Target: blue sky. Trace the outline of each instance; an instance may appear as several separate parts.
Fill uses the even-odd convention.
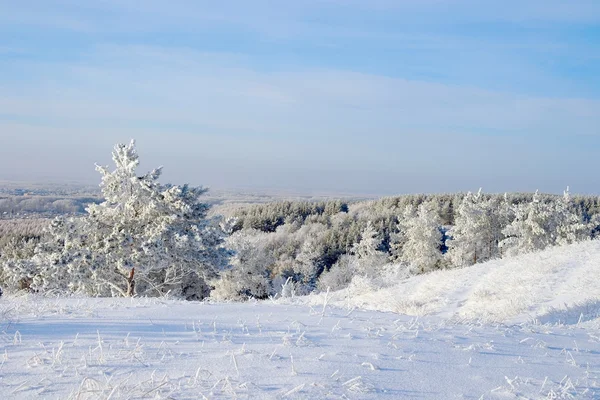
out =
[[[568,185],[577,193],[600,193],[597,157],[600,147],[600,2],[595,0],[474,1],[419,0],[174,1],[79,0],[0,1],[0,179],[99,182],[93,163],[109,164],[112,144],[136,138],[144,170],[164,164],[164,179],[176,183],[188,182],[219,188],[267,189],[315,193],[356,193],[383,194],[477,190],[481,186],[487,192],[528,191],[560,192]]]

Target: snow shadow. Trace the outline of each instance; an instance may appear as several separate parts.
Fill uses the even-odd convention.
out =
[[[16,323],[11,326],[11,331],[17,331],[25,337],[43,338],[53,340],[63,339],[80,335],[81,337],[92,336],[99,334],[102,336],[107,335],[111,337],[125,336],[129,334],[135,336],[153,338],[160,338],[169,335],[181,335],[192,332],[182,329],[181,324],[167,323],[154,323],[147,321],[121,321],[108,319],[106,322],[100,323],[96,321],[67,320],[51,321],[46,320],[34,321],[21,321]]]
[[[586,302],[558,309],[556,308],[543,315],[536,318],[536,321],[541,324],[551,324],[574,325],[585,322],[594,320],[600,318],[600,300],[591,300]]]

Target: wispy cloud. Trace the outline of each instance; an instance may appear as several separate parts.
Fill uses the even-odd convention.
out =
[[[382,136],[391,130],[397,133],[462,130],[474,134],[492,132],[505,135],[541,135],[545,136],[600,135],[600,101],[582,98],[557,98],[518,95],[469,87],[408,80],[335,69],[298,69],[291,71],[264,72],[253,68],[245,62],[243,57],[203,53],[182,49],[129,46],[100,47],[87,61],[73,64],[23,64],[20,68],[30,70],[29,75],[40,77],[28,84],[18,83],[1,95],[0,100],[4,113],[23,116],[42,115],[49,118],[92,119],[111,118],[124,120],[196,125],[217,129],[237,130],[245,132],[269,132],[289,135],[332,134],[373,134],[371,126],[379,127]]]
[[[106,0],[95,2],[59,0],[3,3],[0,15],[0,34],[7,39],[0,49],[0,131],[6,145],[0,152],[0,169],[28,171],[36,167],[21,155],[25,148],[51,161],[47,173],[67,174],[74,146],[79,148],[74,169],[81,171],[108,151],[112,142],[137,137],[152,162],[168,165],[176,177],[201,183],[283,185],[292,173],[295,182],[352,189],[353,184],[378,191],[390,182],[402,182],[405,191],[469,189],[483,185],[490,190],[535,189],[522,186],[541,179],[551,191],[580,177],[573,171],[593,169],[591,154],[600,148],[600,83],[597,76],[599,44],[594,39],[600,4],[592,1],[481,2],[473,0],[387,1],[329,0],[286,2],[260,1],[227,3],[149,0],[145,2]],[[214,171],[214,175],[197,175],[204,170]]]

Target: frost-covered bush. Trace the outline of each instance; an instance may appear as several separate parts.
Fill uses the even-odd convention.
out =
[[[210,296],[218,300],[244,300],[250,298],[265,299],[272,293],[272,287],[269,278],[269,269],[274,261],[273,253],[268,250],[268,233],[252,230],[244,230],[232,234],[227,240],[226,245],[232,251],[231,268],[221,273],[220,277],[212,281],[213,289]]]
[[[334,265],[327,271],[321,274],[317,283],[317,288],[322,291],[326,291],[328,288],[332,290],[337,290],[345,288],[349,285],[353,277],[358,275],[372,279],[380,275],[382,267],[387,263],[388,254],[380,250],[382,240],[379,233],[374,228],[370,221],[361,233],[361,237],[359,241],[353,245],[351,254],[342,255]]]
[[[353,296],[360,295],[373,292],[377,290],[378,288],[375,283],[373,279],[370,278],[363,275],[356,275],[352,277],[352,278],[350,283],[347,288],[349,295]]]
[[[350,283],[353,277],[356,276],[359,268],[358,258],[350,255],[343,255],[329,270],[321,274],[316,287],[321,291],[326,291],[328,288],[334,291],[346,288]]]
[[[241,301],[253,298],[264,299],[268,297],[271,292],[271,286],[269,280],[262,276],[258,275],[249,275],[245,276],[245,272],[239,269],[234,269],[222,272],[220,278],[216,279],[212,282],[213,288],[210,294],[211,298],[222,301],[224,300],[231,301]]]
[[[2,261],[0,273],[0,280],[3,287],[10,291],[29,289],[32,281],[32,277],[35,276],[37,268],[35,264],[31,260],[15,259],[8,259]]]

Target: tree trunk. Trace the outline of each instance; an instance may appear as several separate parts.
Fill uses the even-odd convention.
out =
[[[135,268],[132,268],[130,272],[129,276],[127,279],[127,290],[126,295],[131,298],[134,294],[135,286],[135,282],[134,278]]]

